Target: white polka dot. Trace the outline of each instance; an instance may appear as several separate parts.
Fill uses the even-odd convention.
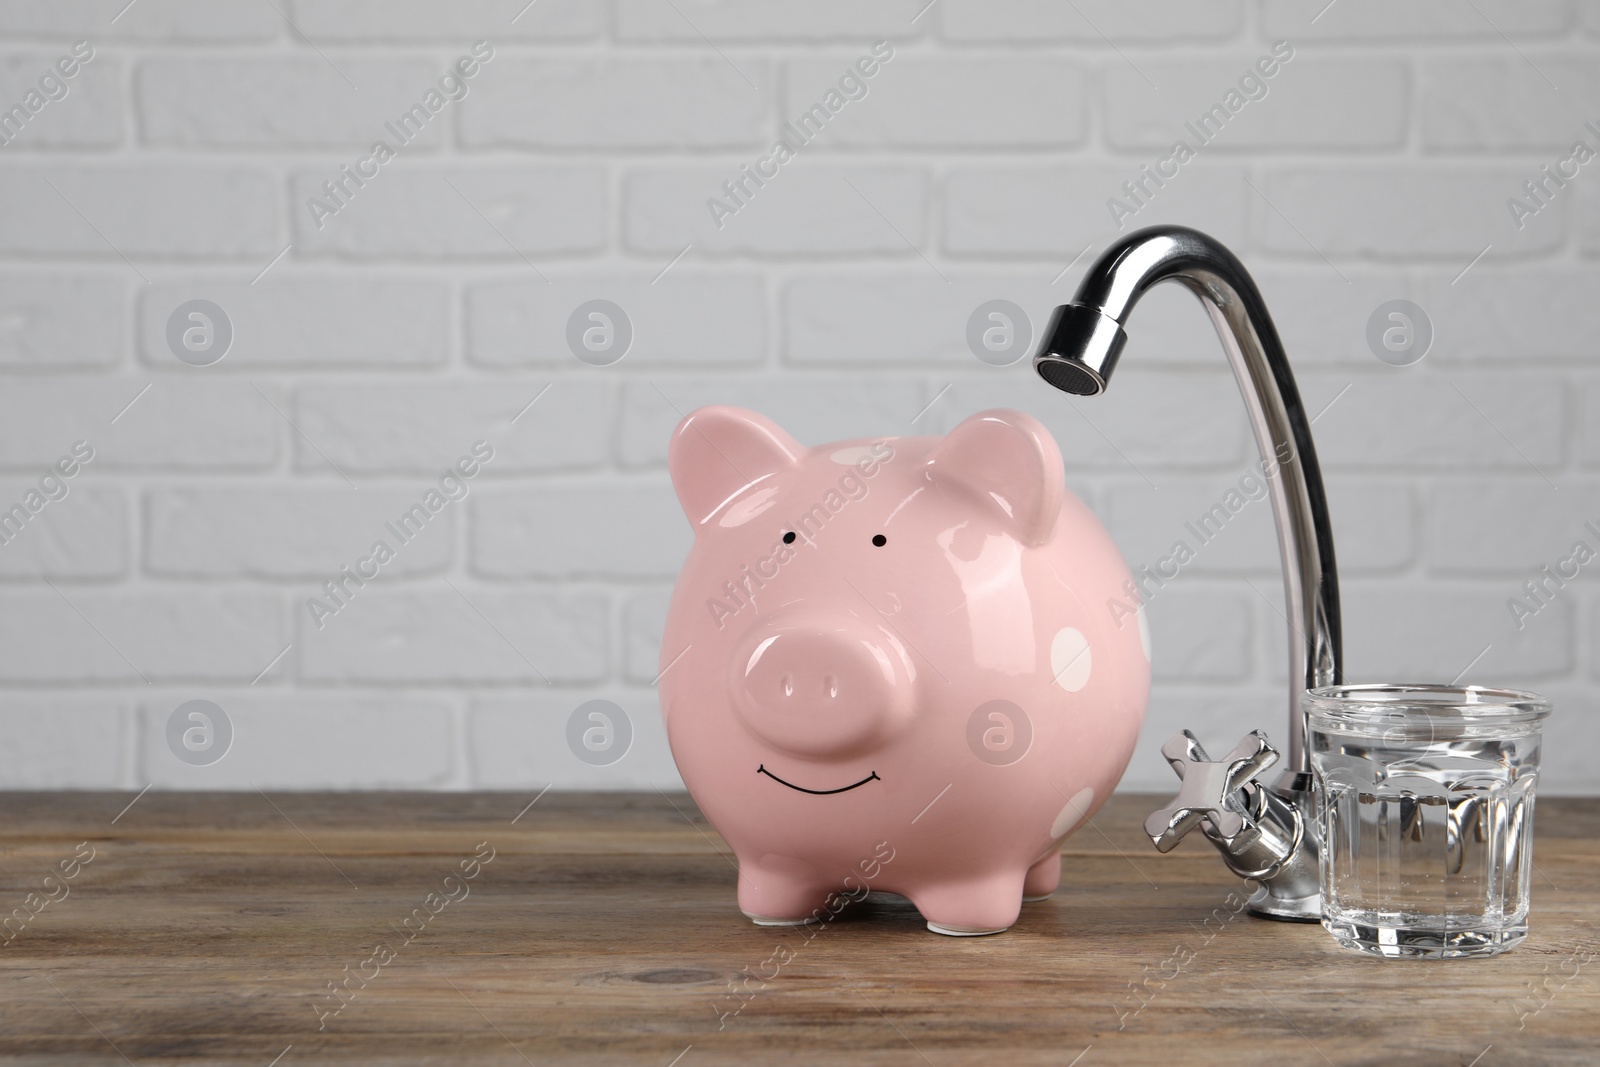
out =
[[[880,458],[878,453],[874,451],[874,446],[867,445],[849,447],[833,452],[829,457],[832,462],[843,465],[853,466],[867,460],[876,460]]]
[[[1067,691],[1078,692],[1086,686],[1090,678],[1092,667],[1092,655],[1086,637],[1077,628],[1067,627],[1059,631],[1053,639],[1050,652],[1054,680]]]
[[[1141,604],[1137,611],[1137,620],[1142,649],[1147,662],[1151,662],[1152,656],[1152,647],[1148,623],[1144,608]]]
[[[1055,818],[1050,828],[1050,838],[1055,839],[1063,837],[1076,827],[1084,818],[1094,802],[1094,792],[1092,788],[1084,788],[1072,797]]]

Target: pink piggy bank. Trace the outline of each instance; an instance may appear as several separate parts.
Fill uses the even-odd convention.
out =
[[[1107,799],[1128,763],[1143,719],[1149,689],[1149,643],[1143,615],[1129,594],[1130,573],[1104,527],[1065,487],[1061,454],[1046,430],[1027,414],[999,409],[974,415],[945,436],[853,440],[807,449],[762,415],[732,407],[707,407],[690,414],[676,429],[668,455],[672,481],[696,536],[672,597],[663,637],[659,690],[671,750],[694,800],[738,856],[738,905],[756,924],[789,926],[827,917],[838,894],[886,890],[909,898],[935,933],[996,934],[1016,922],[1023,901],[1047,897],[1060,883],[1060,845]]]

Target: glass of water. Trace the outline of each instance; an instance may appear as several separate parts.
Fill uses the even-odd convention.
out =
[[[1533,693],[1468,686],[1378,684],[1325,687],[1304,694],[1323,846],[1320,861],[1323,925],[1346,947],[1386,957],[1447,958],[1496,954],[1516,945],[1527,936],[1535,785],[1539,766],[1542,723],[1551,705]]]

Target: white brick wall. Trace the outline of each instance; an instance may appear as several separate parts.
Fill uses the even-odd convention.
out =
[[[366,148],[374,130],[404,109],[395,105],[432,81],[436,73],[425,60],[345,60],[338,73],[317,56],[289,58],[152,59],[138,65],[135,82],[141,143],[154,147],[266,149]],[[409,154],[437,150],[440,139],[437,127],[428,126],[405,148]],[[213,87],[227,81],[233,90],[218,94]],[[340,72],[362,89],[350,92]]]
[[[763,279],[748,270],[709,273],[681,266],[655,281],[651,275],[590,270],[544,281],[528,275],[468,284],[462,297],[466,360],[485,367],[512,370],[529,365],[565,370],[574,367],[573,353],[566,344],[566,324],[574,309],[591,299],[607,299],[626,309],[635,333],[626,357],[628,366],[658,369],[697,365],[758,368],[765,359],[770,324]]]
[[[1401,148],[1410,125],[1406,105],[1410,66],[1401,59],[1296,58],[1252,91],[1266,94],[1231,120],[1212,146],[1219,152],[1304,150],[1318,152]],[[1170,62],[1162,66],[1159,88],[1153,88],[1140,73],[1127,66],[1106,71],[1105,95],[1107,141],[1117,149],[1169,149],[1174,138],[1174,102],[1182,100],[1194,102],[1188,111],[1177,110],[1182,119],[1195,122],[1224,91],[1252,67],[1259,53],[1241,51],[1198,62]]]
[[[1586,165],[1519,229],[1505,203],[1600,124],[1600,3],[1571,0],[1077,0],[834,0],[801,4],[764,0],[285,0],[280,4],[98,0],[13,0],[0,8],[0,118],[80,39],[95,55],[0,151],[0,508],[8,508],[81,439],[95,456],[0,552],[0,788],[645,788],[677,784],[652,690],[670,581],[690,541],[664,475],[667,438],[683,412],[712,401],[762,409],[807,443],[881,432],[942,432],[981,407],[1012,405],[1040,416],[1064,448],[1071,487],[1099,511],[1133,565],[1155,562],[1254,462],[1244,413],[1205,316],[1186,292],[1158,289],[1138,312],[1116,386],[1106,398],[1069,401],[1018,366],[985,367],[965,347],[966,318],[985,300],[1007,298],[1028,309],[1036,332],[1119,229],[1106,206],[1283,38],[1294,57],[1127,222],[1193,224],[1229,243],[1255,272],[1294,360],[1328,478],[1342,571],[1350,677],[1454,678],[1533,686],[1554,695],[1546,789],[1600,793],[1583,752],[1600,745],[1600,595],[1588,570],[1520,629],[1505,604],[1540,567],[1566,557],[1600,512],[1600,162]],[[1150,603],[1157,689],[1128,787],[1167,788],[1159,743],[1185,725],[1219,748],[1256,725],[1281,734],[1284,636],[1269,505],[1256,501]],[[306,608],[481,440],[495,453],[420,533],[319,623]],[[481,39],[495,51],[411,141],[320,220],[307,207]],[[724,189],[881,39],[895,52],[794,160],[733,204]],[[613,766],[589,767],[566,750],[566,717],[592,697],[616,701],[634,720],[633,749]],[[1396,297],[1421,303],[1436,331],[1427,359],[1396,369],[1368,350],[1368,316]],[[221,704],[236,734],[221,763],[189,767],[166,748],[167,717],[192,698]],[[624,307],[634,335],[622,362],[592,368],[568,350],[568,317],[596,298]],[[224,307],[234,334],[225,359],[193,367],[169,349],[168,318],[196,298]],[[709,197],[739,209],[715,224]]]
[[[749,91],[744,78],[769,84],[772,73],[765,63],[746,64],[740,71],[715,57],[664,60],[644,55],[600,60],[512,59],[487,68],[484,78],[494,78],[489,90],[463,100],[458,142],[464,149],[573,149],[682,151],[686,149],[722,149],[759,146],[766,128],[769,105],[758,95]],[[646,96],[636,92],[641,81],[656,87]],[[559,106],[530,106],[538,100],[560,101]]]

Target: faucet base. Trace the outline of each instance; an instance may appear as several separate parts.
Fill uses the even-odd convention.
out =
[[[1320,841],[1310,774],[1289,768],[1271,790],[1265,790],[1268,807],[1284,814],[1304,828],[1289,855],[1267,880],[1261,882],[1257,891],[1248,902],[1248,910],[1259,917],[1281,921],[1302,922],[1318,922],[1321,918],[1320,895]]]
[[[1310,923],[1321,921],[1320,902],[1320,893],[1297,897],[1278,897],[1268,885],[1261,885],[1249,901],[1247,907],[1250,913],[1261,918],[1279,921]]]

